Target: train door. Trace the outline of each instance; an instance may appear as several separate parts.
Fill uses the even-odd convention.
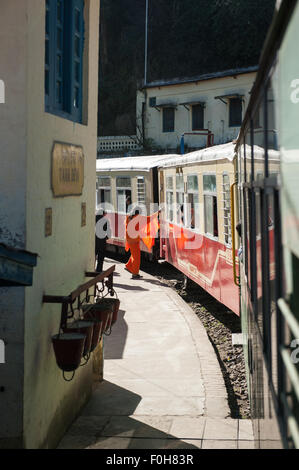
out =
[[[116,235],[118,239],[125,240],[125,219],[126,215],[130,209],[130,206],[132,206],[132,197],[131,178],[128,176],[117,176],[116,179],[116,192],[117,214]]]
[[[165,258],[166,252],[167,247],[166,246],[165,232],[166,228],[165,213],[165,199],[164,178],[164,172],[163,170],[159,170],[158,178],[159,180],[159,203],[161,211],[160,216],[160,258]]]

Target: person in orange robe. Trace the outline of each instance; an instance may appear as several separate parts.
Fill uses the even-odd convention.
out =
[[[131,255],[125,267],[132,275],[132,278],[135,279],[141,278],[140,274],[139,274],[141,253],[140,252],[140,243],[139,226],[139,222],[133,220],[139,216],[139,210],[135,210],[133,214],[127,216],[126,221],[126,251],[130,250]]]

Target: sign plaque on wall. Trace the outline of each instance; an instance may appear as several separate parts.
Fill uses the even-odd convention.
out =
[[[84,181],[84,160],[83,149],[82,147],[63,143],[55,142],[53,147],[52,156],[52,189],[55,197],[62,197],[76,195],[81,195],[82,193]]]

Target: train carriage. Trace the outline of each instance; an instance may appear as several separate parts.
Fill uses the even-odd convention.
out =
[[[256,448],[299,448],[299,302],[298,297],[299,275],[299,220],[298,199],[299,177],[299,101],[298,97],[299,71],[297,52],[299,20],[299,2],[283,0],[271,26],[261,59],[259,70],[237,143],[238,161],[238,182],[239,216],[242,222],[243,261],[240,266],[242,328],[244,335],[244,348],[251,408],[254,427],[255,443]]]
[[[232,240],[230,189],[235,180],[235,147],[233,143],[214,146],[167,160],[159,168],[160,203],[163,208],[160,218],[161,254],[168,261],[212,295],[218,300],[239,315],[239,293],[234,276],[234,263],[238,265],[237,251],[233,249]]]
[[[163,155],[101,159],[97,160],[97,180],[96,201],[97,209],[101,207],[105,209],[107,213],[107,217],[110,223],[111,233],[108,243],[108,249],[115,251],[123,250],[125,246],[125,224],[126,216],[131,209],[135,206],[141,209],[142,213],[141,217],[149,216],[158,210],[159,199],[158,192],[158,183],[157,170],[158,166],[168,159],[178,157],[178,155]],[[142,252],[155,258],[159,255],[159,241],[157,237],[156,243],[151,247],[147,246],[141,239],[141,248]]]

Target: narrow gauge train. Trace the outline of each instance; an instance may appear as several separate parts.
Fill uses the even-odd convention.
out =
[[[97,193],[96,200],[97,208],[104,207],[107,213],[107,217],[110,223],[111,233],[108,243],[108,249],[115,252],[122,251],[125,246],[125,222],[126,216],[133,206],[138,206],[145,210],[147,215],[149,215],[158,209],[159,201],[158,178],[158,166],[162,164],[166,160],[176,155],[157,155],[153,156],[132,157],[101,159],[97,160]],[[155,243],[151,248],[147,246],[141,241],[141,250],[146,257],[158,258],[160,250],[159,238],[156,238]]]
[[[146,206],[148,216],[156,208],[151,209],[152,202],[161,208],[160,217],[160,236],[151,250],[142,243],[141,248],[143,252],[164,258],[191,279],[201,286],[217,299],[239,315],[239,293],[234,274],[238,260],[236,256],[236,250],[232,245],[232,236],[230,210],[230,187],[235,179],[235,154],[233,142],[222,145],[211,147],[184,155],[169,155],[98,160],[97,165],[97,205],[106,205],[111,227],[111,237],[107,243],[116,248],[125,246],[125,218],[128,208],[126,203],[130,198],[133,204]]]
[[[299,448],[299,203],[299,65],[298,58],[299,2],[283,0],[274,17],[261,57],[259,70],[236,146],[237,154],[239,217],[242,222],[242,238],[243,256],[240,264],[241,312],[245,358],[256,448]],[[263,149],[257,156],[256,145]]]

